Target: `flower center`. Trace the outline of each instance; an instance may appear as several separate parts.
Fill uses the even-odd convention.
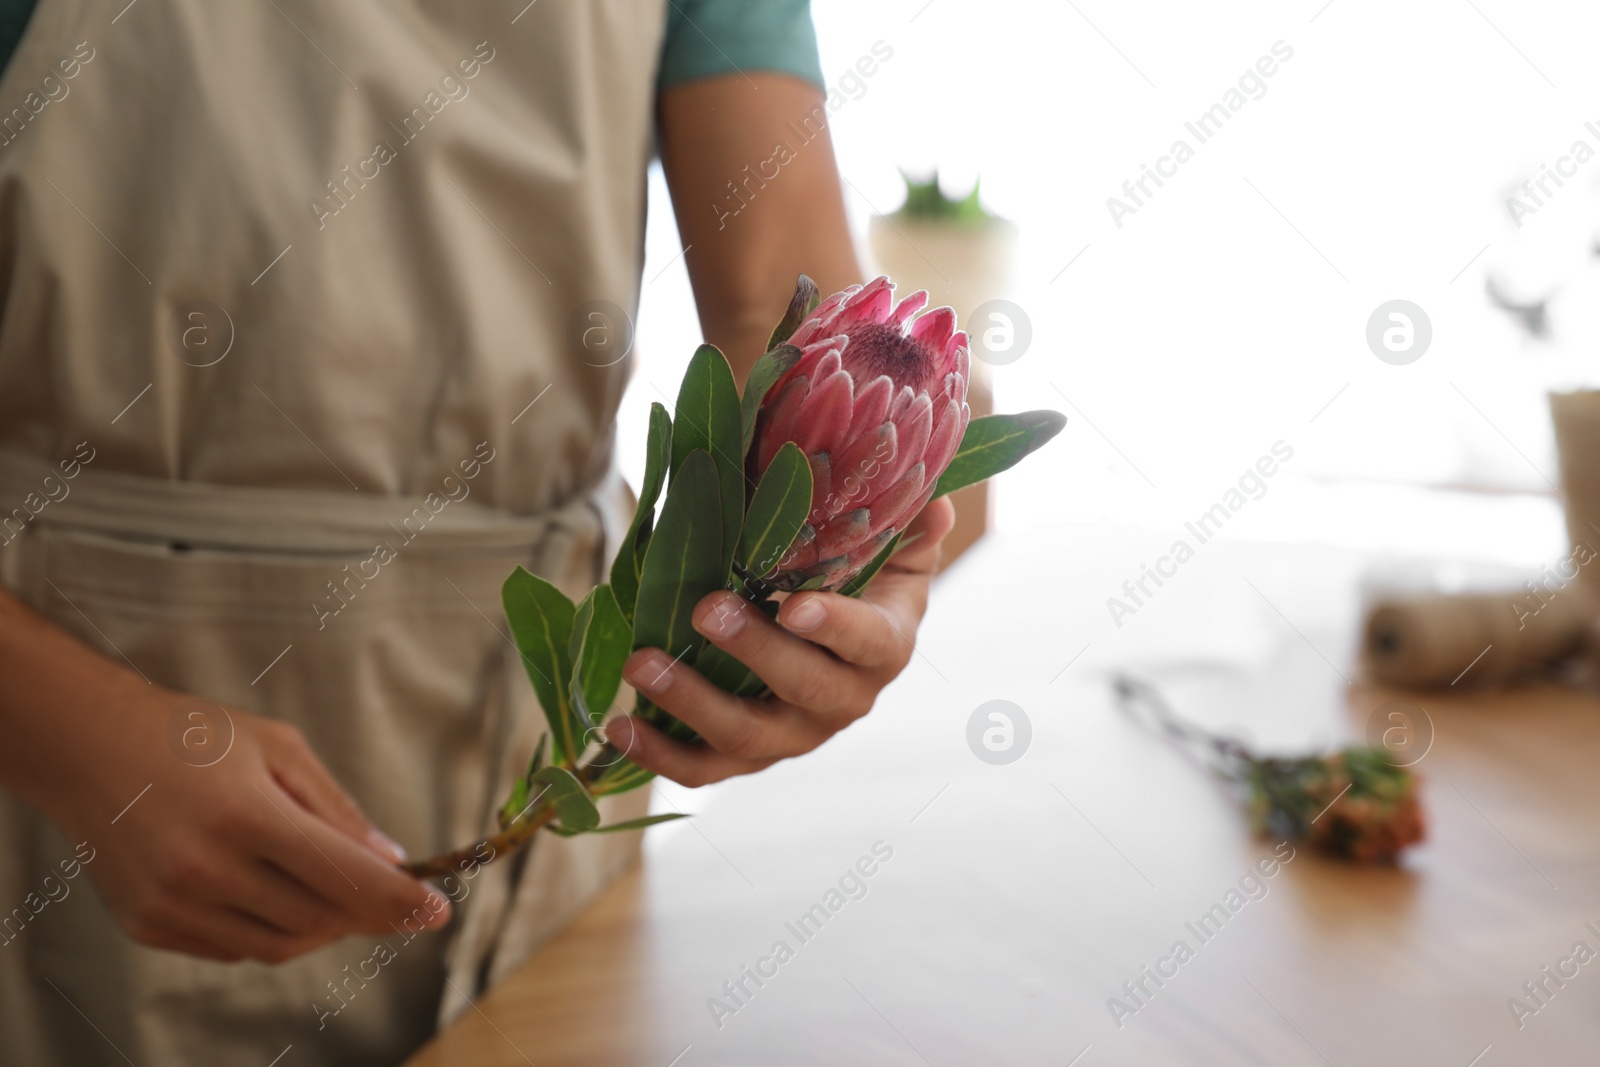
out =
[[[900,328],[881,323],[868,322],[849,327],[844,331],[849,341],[842,355],[842,362],[858,382],[870,381],[880,375],[888,375],[897,387],[910,386],[916,393],[929,389],[929,381],[934,375],[932,355],[924,345],[901,332]]]

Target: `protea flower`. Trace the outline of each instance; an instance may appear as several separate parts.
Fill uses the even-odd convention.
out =
[[[714,345],[700,345],[689,361],[673,410],[651,405],[644,470],[633,514],[604,581],[576,604],[557,586],[519,566],[501,587],[506,619],[549,728],[499,811],[501,832],[468,846],[405,865],[418,877],[452,877],[517,850],[543,828],[562,835],[635,830],[682,814],[652,815],[604,826],[595,799],[641,787],[656,773],[630,757],[641,721],[682,742],[695,739],[696,729],[653,701],[649,683],[634,686],[632,715],[606,719],[623,687],[626,662],[639,650],[656,648],[726,693],[758,699],[767,689],[762,677],[696,628],[697,607],[708,595],[731,593],[770,609],[774,590],[836,589],[846,596],[860,595],[905,528],[934,495],[979,483],[1015,465],[1063,430],[1065,416],[1049,410],[983,416],[969,422],[967,340],[949,307],[921,313],[929,297],[918,291],[896,305],[888,278],[849,288],[817,304],[817,286],[802,274],[788,306],[740,390],[730,363]]]
[[[924,507],[961,442],[971,414],[967,402],[969,354],[967,334],[956,329],[954,310],[944,306],[920,315],[929,295],[920,290],[895,303],[893,283],[881,276],[864,286],[854,285],[823,300],[787,340],[802,352],[797,363],[775,382],[762,401],[747,462],[753,485],[785,442],[794,441],[808,457],[813,478],[812,510],[793,546],[766,582],[777,589],[837,588],[868,564]]]

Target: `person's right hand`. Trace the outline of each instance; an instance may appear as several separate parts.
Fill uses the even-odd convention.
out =
[[[374,828],[316,757],[297,728],[230,708],[233,737],[225,756],[204,766],[216,753],[189,757],[168,738],[187,730],[210,732],[188,740],[223,746],[228,729],[217,706],[136,681],[122,691],[126,705],[99,719],[99,732],[72,745],[60,792],[40,807],[75,841],[87,841],[96,852],[87,869],[120,927],[138,943],[220,961],[284,962],[349,934],[440,927],[450,920],[449,904],[437,891],[396,869],[402,850]],[[191,708],[208,711],[187,725]]]

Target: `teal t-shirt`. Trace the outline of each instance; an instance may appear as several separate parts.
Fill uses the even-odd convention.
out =
[[[662,49],[658,87],[662,89],[701,78],[753,70],[791,74],[819,86],[823,85],[815,33],[807,0],[668,0],[667,24]],[[39,0],[0,0],[0,71],[9,62]]]
[[[819,86],[824,85],[809,0],[669,0],[667,26],[661,56],[659,89],[702,78],[751,70],[792,74]]]

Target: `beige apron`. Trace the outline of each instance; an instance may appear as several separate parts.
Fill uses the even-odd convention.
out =
[[[463,843],[489,828],[509,777],[528,754],[542,722],[497,608],[500,580],[520,562],[577,595],[599,577],[625,494],[611,476],[611,422],[629,364],[577,343],[596,311],[636,306],[662,0],[539,0],[532,4],[277,0],[271,2],[43,0],[0,86],[0,581],[81,640],[164,685],[293,722],[374,820],[416,856]],[[394,943],[378,966],[373,938],[352,938],[284,966],[219,965],[135,946],[118,932],[84,875],[0,944],[0,1064],[251,1065],[394,1064],[560,926],[636,855],[636,840],[543,838],[527,864],[497,863],[462,885],[451,930]],[[0,794],[0,916],[29,899],[75,847],[27,808]],[[638,813],[644,791],[610,802],[609,819]]]

